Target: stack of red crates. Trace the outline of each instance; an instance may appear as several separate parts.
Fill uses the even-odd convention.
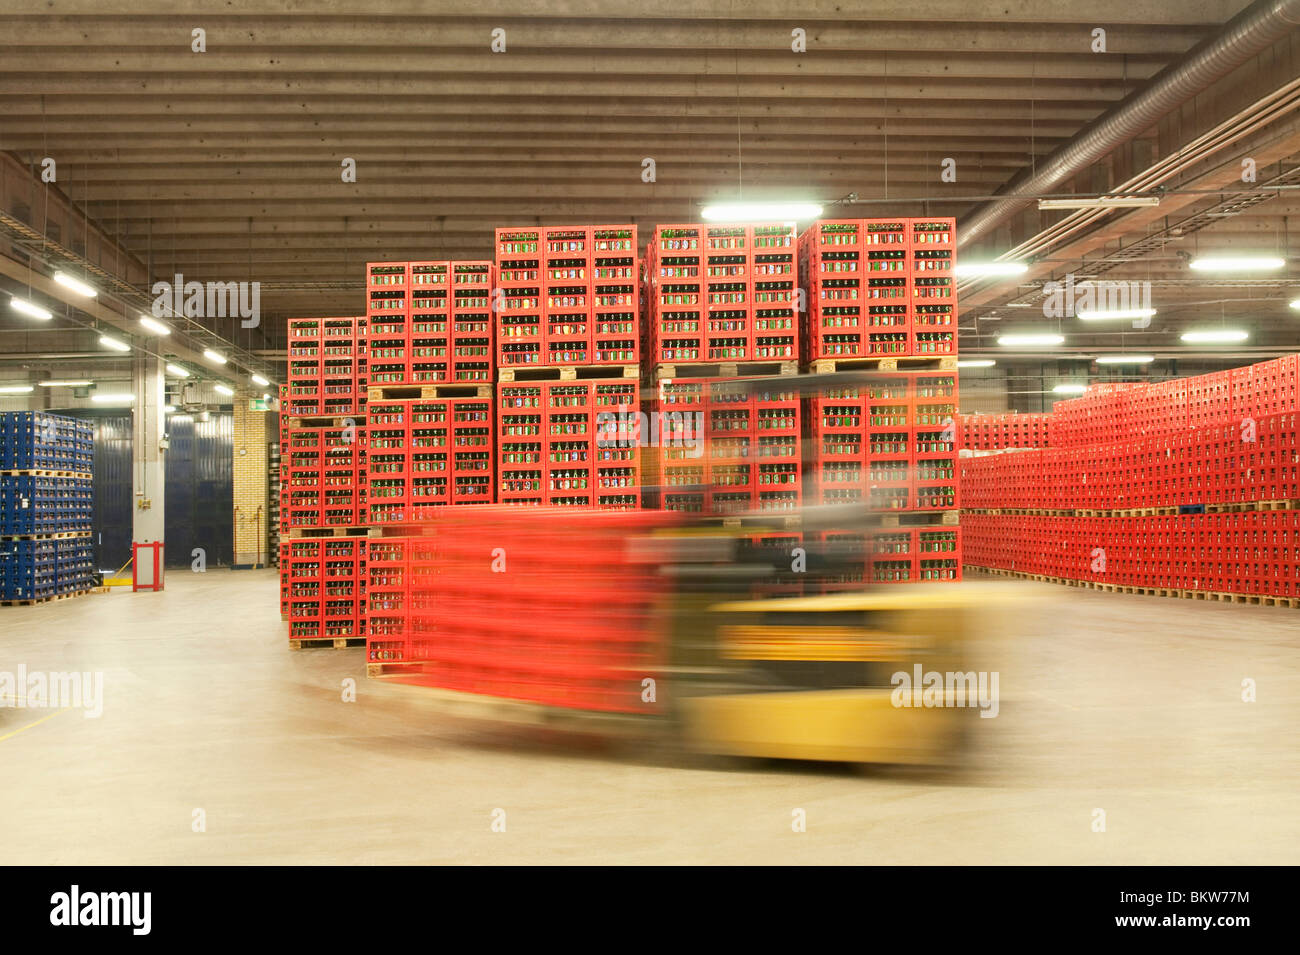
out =
[[[281,544],[281,606],[289,622],[289,637],[293,640],[359,638],[366,634],[367,539],[361,537],[314,537],[292,539]]]
[[[592,511],[560,514],[554,511],[491,507],[465,512],[455,508],[439,508],[425,535],[373,541],[369,568],[372,632],[369,653],[374,673],[402,682],[586,710],[657,713],[656,704],[644,701],[644,679],[657,677],[664,663],[661,622],[657,613],[661,594],[629,540],[670,524],[673,516],[651,512],[626,514]],[[501,564],[483,560],[485,539],[501,550]]]
[[[1176,590],[1295,596],[1295,501],[1300,499],[1300,356],[1292,355],[1247,367],[1163,383],[1095,386],[1080,398],[1057,403],[1051,418],[1051,448],[980,456],[962,460],[966,505],[979,510],[1083,510],[1084,516],[984,513],[967,516],[969,564],[1081,580]],[[1104,512],[1177,507],[1178,514],[1108,514]],[[1268,510],[1207,514],[1206,509],[1264,507]]]
[[[1013,413],[965,413],[957,416],[961,448],[976,450],[997,450],[1011,448],[1044,448],[1051,444],[1050,431],[1051,413]]]
[[[624,510],[641,508],[640,437],[640,386],[635,379],[599,379],[503,383],[498,385],[497,462],[497,502],[512,504],[539,504]]]
[[[953,422],[956,413],[958,379],[955,371],[885,372],[868,386],[847,385],[810,401],[810,434],[817,463],[811,486],[815,504],[869,503],[873,509],[886,511],[945,510],[959,508],[956,431]]]
[[[450,504],[485,504],[493,501],[495,404],[490,396],[476,397],[390,400],[374,400],[369,407],[368,458],[369,481],[368,486],[369,514],[361,523],[393,525],[426,519],[432,507]]]
[[[495,311],[497,365],[502,369],[554,366],[631,365],[639,364],[637,228],[630,225],[502,228],[495,231],[495,263],[500,289]]]
[[[281,387],[281,610],[290,623],[290,640],[357,638],[365,635],[365,538],[333,536],[338,528],[363,528],[366,522],[367,461],[366,424],[369,345],[368,324],[365,318],[290,319],[288,325],[289,358],[287,382]]]
[[[747,225],[699,224],[656,226],[646,250],[649,365],[743,361],[797,361],[799,357],[798,265],[796,228],[791,222]]]
[[[659,434],[660,482],[663,510],[697,513],[725,514],[749,511],[795,511],[802,503],[801,402],[796,390],[776,387],[761,392],[736,387],[730,379],[666,379],[659,381],[659,396],[654,403]]]
[[[494,265],[489,261],[378,262],[367,264],[367,314],[370,324],[371,384],[378,386],[460,383],[490,383],[493,379],[493,344],[492,297],[494,285]]]
[[[956,226],[952,218],[820,219],[801,235],[799,245],[800,271],[806,278],[808,305],[804,352],[806,360],[957,354],[956,280],[953,271],[956,259]]]
[[[289,349],[287,383],[282,392],[282,419],[289,417],[329,417],[364,416],[368,378],[368,330],[365,318],[289,319],[288,343]]]

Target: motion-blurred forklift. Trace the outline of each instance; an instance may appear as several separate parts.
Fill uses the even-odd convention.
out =
[[[990,593],[978,586],[922,583],[872,587],[867,579],[873,534],[882,528],[882,515],[857,504],[802,508],[793,514],[687,515],[685,525],[663,531],[660,570],[671,598],[666,716],[685,744],[698,751],[737,756],[876,763],[942,764],[957,756],[975,712],[974,686],[965,692],[968,641]],[[777,386],[815,397],[825,388],[870,382],[872,372],[840,372],[834,375],[742,379],[730,384],[755,390]],[[918,674],[961,675],[962,691],[945,686],[927,698],[915,679]]]

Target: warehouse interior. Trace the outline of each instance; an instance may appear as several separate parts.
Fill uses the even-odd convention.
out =
[[[1099,0],[1085,10],[1059,0],[838,3],[662,3],[374,0],[305,11],[291,0],[233,0],[210,10],[169,2],[0,3],[0,551],[0,725],[0,753],[26,782],[0,794],[9,859],[26,864],[1294,864],[1300,586],[1300,238],[1300,1]],[[822,732],[802,690],[845,692],[829,664],[913,658],[809,655],[797,679],[710,700],[728,643],[706,669],[675,655],[719,605],[718,639],[786,640],[787,655],[854,613],[917,614],[915,640],[961,633],[965,669],[995,676],[993,718],[967,720],[961,750],[934,750],[895,703],[853,715],[861,759]],[[579,444],[604,407],[644,416],[695,406],[712,422],[744,405],[753,419],[754,478],[707,451],[710,487],[665,447]],[[772,208],[748,216],[747,292],[751,309],[697,313],[755,323],[745,344],[687,346],[688,278],[703,286],[720,205]],[[778,573],[707,603],[679,548],[712,534],[746,555],[804,549],[835,587]],[[605,696],[566,641],[579,629],[610,646],[662,640],[662,701],[641,680]],[[580,272],[623,278],[618,348],[553,321],[534,355],[520,316],[581,286],[598,329],[616,315]],[[483,354],[446,337],[444,378],[418,374],[421,274],[483,326]],[[870,290],[871,333],[837,334],[860,252],[864,288],[907,288],[909,331],[880,332]],[[421,414],[446,416],[457,452],[449,485],[400,462],[393,441],[419,446]],[[92,674],[98,707],[50,703],[17,673]],[[312,577],[315,616],[300,620],[296,568],[342,562],[346,588]],[[896,427],[870,403],[899,386],[917,419]],[[523,677],[500,661],[532,639],[544,659]],[[779,741],[759,697],[793,697]],[[848,579],[829,540],[871,548]],[[344,465],[344,478],[299,478],[310,455]],[[853,501],[853,524],[820,524],[815,509]],[[629,468],[563,467],[598,449]],[[897,432],[913,444],[905,455],[866,452]],[[690,669],[693,697],[678,710],[674,677]],[[685,743],[655,736],[678,719],[696,735]],[[813,449],[856,447],[852,467]],[[556,607],[603,598],[565,622]],[[536,276],[572,260],[567,284]]]

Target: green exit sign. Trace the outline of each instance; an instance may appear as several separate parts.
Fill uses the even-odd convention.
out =
[[[253,411],[265,411],[269,410],[267,400],[263,398],[251,398],[249,401],[249,409]]]

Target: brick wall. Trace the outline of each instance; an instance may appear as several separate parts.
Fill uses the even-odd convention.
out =
[[[268,565],[268,444],[274,437],[272,412],[250,411],[250,400],[261,395],[241,390],[237,391],[234,401],[233,442],[233,500],[235,527],[234,565]]]

